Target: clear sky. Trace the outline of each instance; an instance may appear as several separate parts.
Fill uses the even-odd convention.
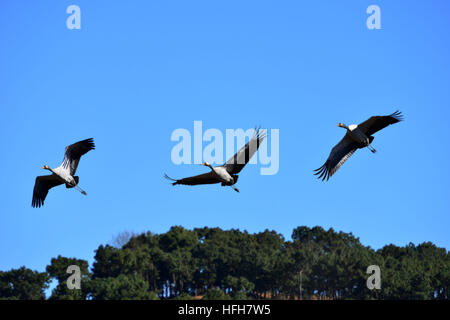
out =
[[[253,232],[276,230],[289,239],[293,228],[301,225],[330,227],[357,235],[363,244],[377,249],[386,244],[402,245],[431,241],[441,247],[450,248],[449,224],[450,182],[448,129],[450,113],[450,1],[322,1],[209,1],[86,1],[17,1],[0,2],[0,194],[0,271],[24,266],[41,271],[57,255],[86,259],[92,264],[95,249],[123,231],[164,233],[172,226],[236,228]],[[173,186],[162,177],[164,173],[179,178],[204,172],[208,169],[197,165],[174,165],[171,160],[171,150],[177,144],[169,139],[174,129],[185,128],[192,131],[195,120],[202,120],[204,129],[248,129],[257,125],[280,130],[280,168],[276,175],[260,176],[260,164],[246,166],[237,185],[241,193],[218,186]],[[360,150],[326,183],[317,180],[312,171],[324,163],[331,149],[345,133],[336,123],[359,123],[373,115],[387,115],[400,109],[406,120],[377,133],[373,144],[378,153]],[[61,164],[65,146],[88,137],[94,137],[97,148],[82,158],[77,174],[88,197],[62,186],[51,190],[42,209],[31,208],[31,199],[35,176],[48,173],[40,168],[44,163],[54,168]],[[68,30],[66,9],[71,3],[81,7],[81,30]],[[381,31],[366,28],[367,6],[377,4],[381,10]]]

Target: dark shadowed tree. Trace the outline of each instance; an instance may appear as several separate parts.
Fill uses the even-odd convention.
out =
[[[46,270],[50,277],[58,281],[57,286],[53,290],[50,299],[59,300],[82,300],[86,299],[87,293],[86,285],[90,278],[88,262],[84,260],[73,258],[68,258],[60,256],[51,259],[51,264],[46,267]],[[67,279],[74,273],[67,273],[68,267],[70,266],[78,266],[80,269],[80,289],[69,289],[67,285]]]
[[[0,271],[0,299],[23,300],[41,300],[45,299],[45,295],[44,291],[48,288],[50,279],[47,273],[34,271],[24,267],[17,269],[11,269],[10,271],[4,272]]]
[[[116,277],[96,278],[88,283],[89,289],[89,298],[95,300],[155,300],[159,299],[156,293],[149,291],[148,282],[143,279],[140,275],[120,275]]]
[[[23,268],[0,273],[0,299],[45,299],[44,292],[51,278],[58,281],[50,299],[190,299],[203,297],[207,299],[299,299],[449,299],[450,277],[450,256],[448,251],[429,242],[418,245],[410,244],[403,247],[388,245],[376,251],[361,244],[358,238],[349,233],[315,227],[300,226],[293,230],[292,241],[286,241],[281,234],[267,230],[253,234],[238,230],[223,230],[219,228],[200,228],[189,230],[177,225],[164,234],[145,233],[128,237],[118,245],[99,246],[95,253],[95,259],[90,274],[87,262],[81,259],[61,257],[53,258],[45,273],[41,273]],[[378,265],[381,271],[381,290],[368,290],[366,269],[371,265]],[[81,273],[81,290],[67,288],[67,268],[70,264],[79,266]]]

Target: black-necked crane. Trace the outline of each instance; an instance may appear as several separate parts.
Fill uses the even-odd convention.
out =
[[[49,190],[54,187],[65,184],[67,188],[74,188],[86,196],[88,194],[78,186],[79,177],[74,175],[77,169],[81,157],[89,151],[95,149],[94,140],[91,138],[74,143],[66,147],[63,163],[58,167],[53,169],[46,165],[40,168],[43,169],[48,170],[53,173],[51,175],[39,176],[36,179],[33,192],[32,203],[32,207],[40,207],[43,205]]]
[[[357,149],[365,148],[367,147],[373,154],[377,151],[370,145],[374,139],[372,135],[377,132],[392,124],[394,124],[403,120],[402,115],[400,111],[397,111],[392,114],[387,116],[374,116],[363,122],[358,125],[354,124],[348,126],[339,122],[337,126],[346,129],[346,134],[342,139],[332,150],[328,158],[323,166],[315,170],[315,175],[319,175],[318,178],[324,180],[328,180],[345,162]]]
[[[165,174],[165,178],[174,181],[172,185],[182,184],[183,185],[191,185],[212,184],[221,183],[222,186],[229,186],[237,192],[240,192],[234,185],[238,179],[238,174],[249,161],[260,146],[266,136],[266,132],[259,129],[255,131],[255,134],[251,140],[223,165],[214,167],[210,163],[206,162],[200,164],[211,169],[211,171],[207,173],[181,179],[173,179]]]

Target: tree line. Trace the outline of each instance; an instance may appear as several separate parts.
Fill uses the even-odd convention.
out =
[[[117,239],[116,245],[100,245],[95,252],[95,259],[91,268],[86,260],[59,256],[52,259],[44,272],[33,271],[25,267],[0,272],[0,299],[46,299],[45,292],[53,280],[57,283],[48,299],[200,299],[425,299],[450,299],[450,253],[444,248],[439,248],[429,241],[415,246],[411,243],[403,247],[387,245],[377,251],[364,245],[351,233],[337,232],[333,229],[325,230],[319,226],[311,228],[303,226],[295,228],[289,241],[277,232],[268,230],[253,234],[238,230],[223,230],[219,228],[198,228],[190,230],[175,225],[168,232],[161,234],[146,233],[135,235],[121,234]],[[366,269],[371,265],[378,265],[381,271],[381,289],[368,290]],[[67,282],[68,277],[67,268],[71,265],[79,266],[81,273],[81,289],[68,289]]]

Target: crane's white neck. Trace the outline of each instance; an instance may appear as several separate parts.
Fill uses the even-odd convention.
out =
[[[44,166],[41,168],[49,171],[53,173],[55,173],[52,168],[49,168],[51,167],[44,165],[46,166]]]

